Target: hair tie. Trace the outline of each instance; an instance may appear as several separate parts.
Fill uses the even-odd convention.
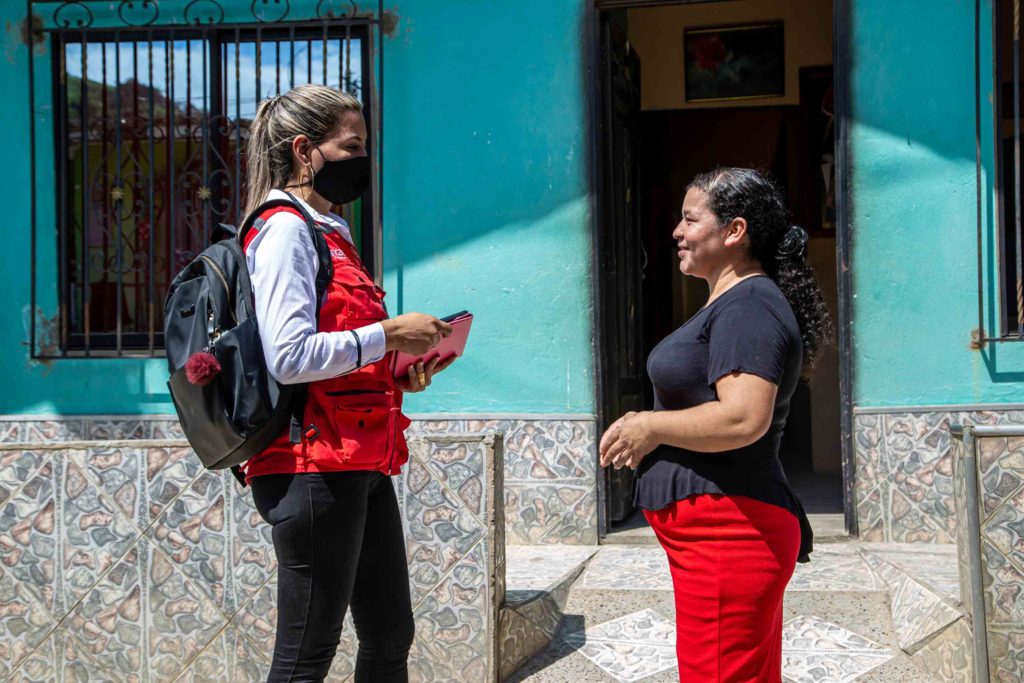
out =
[[[777,259],[786,260],[805,256],[806,247],[809,237],[806,231],[800,227],[794,225],[789,227],[779,244],[776,254]]]

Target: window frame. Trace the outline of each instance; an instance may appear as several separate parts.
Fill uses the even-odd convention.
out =
[[[371,191],[361,200],[359,224],[352,227],[365,263],[372,269],[380,263],[380,194],[379,111],[380,98],[376,88],[381,66],[374,46],[379,44],[380,23],[371,17],[339,19],[334,17],[269,24],[246,22],[237,24],[217,23],[198,26],[117,26],[39,29],[38,37],[50,44],[49,86],[54,110],[52,125],[33,123],[31,132],[32,178],[48,163],[53,163],[53,205],[57,256],[56,283],[38,281],[36,254],[38,247],[37,201],[46,194],[37,192],[33,181],[32,260],[32,308],[30,350],[32,359],[99,357],[164,357],[162,325],[158,311],[164,295],[154,284],[165,268],[168,282],[177,269],[173,261],[158,269],[153,266],[152,245],[145,277],[149,284],[144,303],[149,330],[123,331],[124,268],[117,278],[117,302],[106,302],[116,309],[117,331],[100,333],[88,329],[84,320],[86,304],[78,303],[85,294],[72,295],[71,267],[93,273],[92,268],[70,259],[75,239],[87,240],[83,226],[74,226],[72,201],[91,205],[86,184],[77,194],[73,189],[75,171],[68,153],[73,127],[68,119],[73,114],[66,98],[69,71],[65,53],[69,44],[138,44],[140,52],[164,50],[163,41],[175,42],[190,40],[204,43],[194,51],[198,56],[207,51],[207,103],[205,115],[212,121],[219,115],[234,117],[234,112],[225,111],[233,105],[218,81],[221,74],[232,75],[227,46],[257,43],[272,50],[276,41],[282,46],[290,42],[315,44],[327,40],[338,43],[337,56],[350,39],[354,48],[347,59],[358,55],[360,72],[349,72],[361,93],[369,133],[368,148],[377,173]],[[38,286],[54,287],[58,308],[56,318],[42,319],[36,305]],[[290,65],[281,59],[266,67],[265,55],[260,61],[262,73],[278,71],[281,92],[290,87]],[[321,60],[307,59],[313,82],[322,82],[320,68],[327,69],[327,52],[323,52]],[[39,133],[52,135],[53,156],[50,160],[38,149],[36,137]],[[152,213],[154,204],[145,196],[155,191],[143,182],[139,187],[141,212]],[[224,134],[208,129],[202,134],[212,138],[200,144],[229,146]],[[168,95],[166,82],[162,90],[153,90],[153,103],[159,103]],[[295,85],[307,82],[307,73],[295,69]],[[207,234],[217,222],[203,218],[201,230]],[[75,329],[69,324],[74,306],[81,320]],[[29,95],[33,113],[38,105],[33,92]],[[335,75],[345,84],[340,61]],[[158,239],[168,239],[169,222]],[[110,259],[112,251],[106,247],[103,258]],[[171,143],[164,139],[158,144],[168,149]],[[140,94],[149,90],[149,83],[140,87]],[[106,120],[117,116],[104,112]],[[257,93],[267,95],[268,87]],[[225,171],[232,165],[226,159]],[[173,259],[173,248],[166,258]],[[108,140],[106,150],[115,143]]]

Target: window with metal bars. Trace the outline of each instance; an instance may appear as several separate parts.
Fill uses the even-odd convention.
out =
[[[210,232],[220,222],[238,224],[245,196],[245,149],[248,132],[258,102],[302,83],[322,83],[351,92],[363,101],[369,123],[369,27],[356,21],[312,24],[148,28],[144,30],[95,29],[54,32],[53,84],[58,229],[59,355],[123,355],[158,354],[162,347],[163,298],[171,277],[208,245]],[[372,263],[372,202],[366,197],[344,210],[365,262]]]
[[[1022,198],[1021,117],[1024,106],[1022,99],[1021,28],[1021,0],[997,0],[994,19],[995,43],[996,118],[995,125],[997,166],[999,170],[997,177],[999,257],[1002,324],[1002,338],[1024,339],[1024,241],[1022,237]]]

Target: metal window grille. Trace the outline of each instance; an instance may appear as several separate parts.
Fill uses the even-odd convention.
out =
[[[1022,239],[1021,78],[1021,0],[996,0],[993,25],[995,56],[994,74],[996,87],[995,127],[997,168],[996,181],[997,242],[998,248],[1001,335],[984,341],[1024,341],[1024,243]]]
[[[100,22],[86,2],[29,2],[30,9],[53,11],[38,33],[49,47],[49,70],[34,64],[32,113],[38,110],[39,78],[49,71],[53,124],[33,131],[33,137],[53,134],[53,158],[36,158],[37,140],[32,142],[34,168],[54,163],[53,214],[56,224],[57,316],[47,319],[37,314],[37,285],[45,285],[36,270],[37,214],[51,193],[38,191],[33,204],[33,287],[32,348],[34,357],[161,355],[163,299],[172,276],[206,247],[216,223],[239,223],[245,198],[245,150],[248,130],[259,101],[305,83],[322,83],[354,93],[363,103],[373,141],[375,115],[373,66],[374,18],[326,13],[312,19],[288,21],[285,0],[220,5],[210,0],[193,0],[170,19],[178,24],[160,25],[161,3],[156,0],[124,0]],[[367,197],[347,208],[346,217],[367,263],[375,263],[377,202]],[[228,24],[224,16],[241,7],[252,12],[248,19]],[[268,7],[278,13],[266,22]]]

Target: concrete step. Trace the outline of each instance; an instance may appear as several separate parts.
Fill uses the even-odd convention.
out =
[[[808,519],[812,528],[815,544],[823,544],[847,542],[852,540],[846,530],[845,517],[842,513],[808,513]]]
[[[658,545],[658,541],[653,531],[647,523],[641,512],[639,510],[627,520],[614,526],[612,530],[601,539],[602,545]],[[817,544],[822,544],[846,542],[852,540],[845,529],[845,516],[841,513],[811,513],[808,517]]]
[[[833,544],[817,544],[810,563],[798,565],[787,589],[784,604],[784,680],[805,683],[822,683],[834,681],[871,681],[891,683],[924,683],[935,680],[899,648],[899,633],[892,618],[890,587],[874,573],[861,556],[857,543],[845,542]]]
[[[922,683],[938,680],[934,667],[923,666],[921,639],[935,638],[935,633],[923,635],[928,628],[948,628],[941,618],[914,622],[909,628],[904,617],[895,622],[890,583],[864,554],[860,543],[818,544],[812,563],[798,566],[785,597],[784,677],[792,683],[859,681]],[[614,545],[601,548],[568,592],[561,622],[552,637],[551,644],[506,680],[513,681],[677,681],[672,586],[664,551],[647,545]],[[889,546],[870,551],[894,562],[903,550]],[[919,650],[906,651],[900,647],[914,638]],[[940,573],[948,578],[948,562],[944,563]]]
[[[610,531],[601,540],[601,545],[659,545],[657,538],[640,510],[636,510],[628,519],[614,525]]]
[[[562,621],[570,589],[590,558],[598,551],[598,546],[507,546],[506,551],[506,579],[505,602],[499,609],[498,647],[499,677],[503,680],[550,644]]]
[[[974,679],[971,663],[971,645],[970,622],[961,599],[956,547],[952,545],[859,543],[858,552],[877,578],[887,585],[890,593],[890,612],[900,649],[920,668],[941,680],[969,683]]]

